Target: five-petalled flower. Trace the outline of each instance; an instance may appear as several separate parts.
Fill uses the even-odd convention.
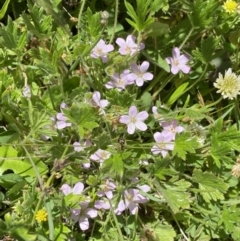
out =
[[[172,138],[172,137],[171,133],[163,133],[157,132],[154,134],[154,138],[156,142],[156,144],[152,147],[151,152],[155,155],[161,153],[163,157],[167,157],[165,156],[167,155],[169,150],[173,150],[174,148],[174,143],[171,142]]]
[[[143,121],[147,119],[148,117],[148,113],[145,111],[140,112],[138,113],[136,106],[132,106],[129,108],[129,112],[128,115],[122,115],[120,118],[119,122],[127,125],[128,127],[127,131],[128,131],[129,134],[133,134],[135,131],[135,129],[138,129],[142,131],[146,131],[147,130],[147,126]]]
[[[130,85],[134,83],[134,81],[131,81],[129,77],[130,75],[130,70],[127,69],[125,70],[119,74],[118,73],[114,73],[112,77],[111,75],[111,81],[110,81],[105,84],[106,88],[110,89],[115,88],[117,88],[118,91],[121,91],[125,89],[127,85]]]
[[[180,132],[184,131],[184,127],[180,126],[178,126],[178,121],[174,119],[169,122],[165,121],[161,121],[160,124],[163,128],[162,134],[163,133],[164,134],[169,134],[171,136],[172,140],[175,140],[175,137],[176,133],[182,133]]]
[[[125,41],[123,38],[118,38],[116,39],[116,43],[118,44],[120,48],[119,49],[119,53],[122,55],[128,55],[128,54],[132,56],[133,55],[137,52],[143,49],[144,49],[145,45],[142,43],[139,44],[135,43],[136,39],[136,37],[132,35],[128,35]]]
[[[91,55],[91,57],[95,58],[99,58],[99,57],[101,58],[103,63],[106,63],[108,60],[107,53],[108,53],[114,50],[114,49],[113,45],[109,44],[106,44],[102,38],[92,50]]]
[[[97,217],[97,210],[96,210],[92,208],[88,208],[89,202],[87,201],[79,203],[80,207],[79,209],[71,209],[71,217],[74,223],[77,223],[78,221],[80,229],[84,231],[88,229],[89,227],[89,218],[93,218]]]
[[[100,149],[98,149],[95,153],[90,156],[90,159],[96,161],[100,163],[100,167],[101,166],[103,162],[111,156],[111,153],[107,151]]]
[[[171,65],[171,70],[172,74],[176,74],[180,71],[181,71],[186,74],[190,72],[190,67],[187,65],[186,65],[189,60],[189,58],[186,54],[180,55],[180,49],[176,47],[172,49],[172,57],[167,57],[166,59],[167,63]]]
[[[124,210],[129,209],[130,213],[134,215],[137,212],[139,203],[144,203],[148,202],[148,199],[142,195],[140,194],[138,189],[132,189],[125,190],[123,196],[123,200],[120,200],[120,201],[116,210],[115,209],[115,214],[120,215]],[[151,189],[150,188],[148,185],[144,185],[138,188],[142,189],[142,191],[147,192]]]
[[[130,80],[135,81],[137,86],[142,86],[144,83],[144,81],[149,81],[153,79],[153,74],[147,71],[149,67],[149,62],[145,61],[140,65],[135,64],[137,63],[131,64],[131,68],[133,72],[133,73],[130,74]]]
[[[100,111],[100,114],[105,114],[104,108],[107,106],[108,106],[109,102],[108,101],[103,99],[101,101],[101,95],[99,91],[95,91],[93,94],[92,99],[93,105],[98,107]]]

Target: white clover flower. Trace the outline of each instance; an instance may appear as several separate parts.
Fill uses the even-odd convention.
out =
[[[232,175],[238,178],[239,176],[240,178],[240,159],[238,156],[236,163],[233,167],[231,173]]]
[[[233,73],[231,68],[229,68],[225,73],[224,78],[223,75],[220,73],[219,72],[219,76],[213,86],[219,89],[217,92],[217,93],[221,93],[224,99],[227,98],[231,99],[231,100],[237,97],[238,94],[240,94],[240,76],[238,76],[234,73]]]

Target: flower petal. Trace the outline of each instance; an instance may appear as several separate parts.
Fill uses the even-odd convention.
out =
[[[87,217],[85,216],[81,216],[79,220],[79,225],[80,229],[84,231],[88,229],[89,227],[89,222]]]
[[[135,74],[139,74],[140,73],[139,68],[139,66],[135,63],[133,64],[131,64],[131,68],[132,70]]]
[[[119,122],[125,124],[129,124],[131,122],[131,118],[127,115],[124,115],[120,117]]]
[[[148,72],[146,74],[145,72],[142,76],[143,79],[146,80],[152,80],[154,76],[153,75],[152,73]]]
[[[165,58],[165,59],[168,64],[172,64],[173,59],[171,58],[173,57],[169,57]]]
[[[128,126],[128,130],[126,131],[130,134],[133,134],[135,131],[135,125],[133,123],[129,123]]]
[[[137,110],[136,106],[131,106],[129,109],[129,115],[130,117],[134,117],[138,114],[138,110]]]
[[[64,121],[57,121],[56,124],[56,128],[60,130],[65,128],[66,126],[67,128],[67,123]]]
[[[101,59],[103,63],[107,63],[108,61],[108,59],[107,55],[101,55]]]
[[[169,151],[163,150],[162,149],[161,153],[163,157],[163,158],[167,156],[168,152]]]
[[[97,210],[91,208],[87,208],[85,212],[89,217],[93,218],[97,217]]]
[[[63,184],[61,188],[60,189],[63,193],[66,197],[69,193],[73,192],[72,191],[72,188],[67,184]]]
[[[148,118],[149,115],[148,114],[146,111],[141,111],[143,112],[139,112],[136,116],[136,119],[142,121]]]
[[[137,86],[143,86],[144,82],[143,78],[139,77],[135,80]]]
[[[144,61],[141,65],[140,68],[139,68],[142,73],[144,73],[148,70],[149,66],[150,65],[148,61]]]
[[[134,202],[130,202],[128,206],[129,210],[132,215],[135,215],[138,209],[138,205]]]
[[[140,121],[137,121],[135,124],[136,128],[142,131],[146,131],[147,130],[147,126],[144,122]]]
[[[106,54],[107,53],[113,51],[114,49],[113,45],[109,44],[105,46],[103,50]]]
[[[77,183],[76,183],[72,191],[74,195],[75,194],[81,194],[84,188],[84,187],[83,183],[79,182]]]
[[[92,98],[97,105],[99,105],[100,101],[100,96],[101,98],[100,93],[101,92],[95,91],[93,94]]]
[[[181,71],[186,74],[190,72],[191,68],[189,66],[185,65],[180,65],[178,66]]]
[[[179,64],[186,64],[190,59],[187,55],[183,54],[184,55],[181,55],[178,59]]]
[[[155,155],[159,154],[159,153],[163,150],[158,147],[160,146],[154,145],[151,149],[152,154]]]
[[[177,74],[179,72],[179,68],[177,66],[173,65],[171,67],[171,73],[173,74]]]
[[[157,131],[154,135],[154,140],[158,143],[162,143],[164,141],[164,137],[162,133],[158,132]]]
[[[65,113],[58,113],[56,116],[57,120],[62,121],[66,121],[67,119],[67,117],[63,114]]]
[[[117,38],[115,42],[121,47],[124,45],[126,45],[126,43],[124,39],[122,38]]]
[[[135,44],[136,37],[132,35],[128,35],[126,39],[126,43],[130,45],[134,45],[132,44],[136,45]]]
[[[113,194],[112,191],[106,191],[105,194],[108,199],[112,199],[113,198]]]
[[[150,186],[146,185],[141,185],[143,186],[139,186],[140,189],[145,192],[149,192],[150,190]]]
[[[126,206],[123,200],[121,200],[118,205],[118,208],[117,209],[121,212],[125,210],[126,208]]]
[[[174,47],[172,51],[172,55],[174,60],[175,58],[178,59],[179,59],[180,55],[180,51],[178,47]]]
[[[100,103],[100,107],[103,108],[104,108],[110,103],[106,100],[101,100]]]

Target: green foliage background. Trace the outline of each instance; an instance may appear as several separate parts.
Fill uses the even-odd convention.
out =
[[[216,0],[175,1],[158,0],[117,1],[113,0],[95,1],[63,0],[52,0],[30,1],[19,0],[10,2],[6,12],[1,15],[0,42],[0,229],[0,237],[9,236],[16,240],[69,240],[73,238],[77,240],[148,240],[152,241],[193,240],[203,241],[212,240],[240,240],[239,179],[231,174],[232,168],[236,163],[240,150],[239,113],[239,101],[223,100],[213,87],[213,83],[219,74],[230,67],[239,75],[239,13],[231,15],[223,11],[220,2]],[[69,208],[84,197],[63,197],[59,189],[63,183],[75,184],[79,180],[83,181],[87,187],[86,193],[95,201],[98,187],[105,179],[111,178],[119,184],[114,202],[120,201],[123,190],[134,186],[130,180],[137,175],[139,179],[139,184],[149,184],[152,192],[145,194],[150,201],[142,207],[136,217],[126,214],[117,217],[113,212],[104,213],[92,224],[90,232],[80,232],[78,226],[68,222]],[[129,136],[118,121],[119,116],[126,114],[130,105],[136,105],[139,110],[145,110],[151,113],[151,106],[156,105],[161,118],[167,120],[177,119],[185,128],[186,132],[177,135],[173,152],[165,158],[151,155],[150,150],[154,142],[152,134],[160,129],[152,114],[147,123],[150,131],[140,135]],[[115,71],[120,71],[128,67],[131,62],[149,60],[154,79],[141,88],[133,87],[121,93],[116,90],[105,90],[104,85]],[[116,37],[125,37],[131,33],[135,34],[139,42],[144,42],[146,47],[139,56],[121,56],[115,51],[110,54],[107,66],[90,58],[90,52],[101,38],[114,44]],[[189,75],[171,75],[169,67],[165,60],[175,46],[182,47],[182,51],[190,55],[192,71]],[[80,167],[98,148],[111,150],[112,155],[100,169],[96,163],[89,172]],[[86,104],[94,90],[98,90],[111,103],[106,116],[100,116],[97,109]],[[72,123],[72,127],[62,131],[56,130],[50,118],[58,114],[62,101],[70,107],[63,112]],[[73,152],[72,142],[89,138],[95,145],[80,153]],[[48,214],[48,221],[40,224],[35,221],[35,212],[44,207]],[[102,11],[108,11],[110,15],[107,24],[100,25]],[[31,98],[25,98],[21,92],[27,84],[31,89]],[[149,166],[139,165],[139,160],[149,160]],[[125,142],[122,147],[118,138],[122,136]],[[51,141],[45,141],[42,136],[49,136]],[[6,1],[0,0],[0,7]]]

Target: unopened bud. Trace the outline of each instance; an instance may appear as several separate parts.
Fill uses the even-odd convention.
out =
[[[101,11],[101,17],[103,20],[107,20],[109,17],[109,13],[107,11],[103,11],[102,13]]]

